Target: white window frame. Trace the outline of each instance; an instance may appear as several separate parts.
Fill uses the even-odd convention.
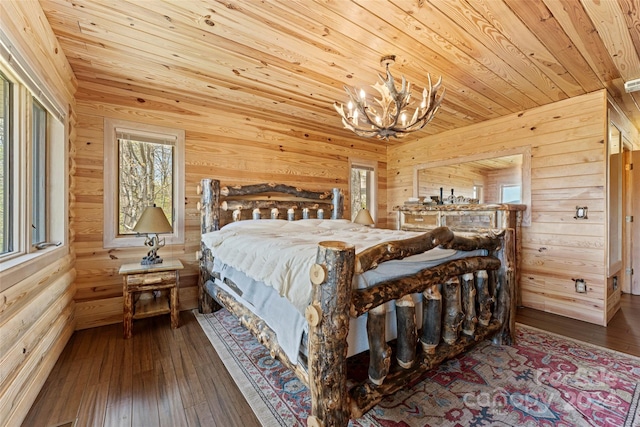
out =
[[[47,208],[49,196],[46,190],[48,170],[47,159],[49,152],[48,142],[50,138],[48,136],[48,125],[50,121],[49,115],[45,107],[32,98],[31,105],[31,111],[34,112],[31,117],[31,167],[30,171],[31,185],[31,199],[32,207],[31,212],[32,222],[31,237],[30,241],[32,245],[47,242],[51,231],[47,223]],[[45,113],[44,122],[44,129],[39,127],[38,130],[44,130],[43,141],[40,138],[41,135],[36,136],[34,132],[35,118],[35,113],[34,111],[36,107]],[[42,149],[45,153],[35,153],[36,149]],[[35,169],[39,169],[38,173]]]
[[[11,228],[13,247],[11,251],[0,255],[0,291],[5,289],[33,274],[43,267],[68,253],[68,137],[66,108],[52,94],[21,54],[0,29],[0,70],[11,83],[12,87],[11,111],[13,115],[12,119],[11,136],[12,146],[9,154],[12,167],[10,171],[11,188],[13,192],[11,210],[13,221]],[[32,245],[32,198],[33,194],[32,133],[32,109],[34,101],[38,102],[46,112],[45,196],[45,243],[51,244],[39,247]]]
[[[500,186],[500,197],[501,203],[521,203],[522,201],[522,185],[520,184],[504,184]],[[515,202],[510,201],[506,201],[504,200],[505,190],[508,189],[514,189],[517,188],[519,193],[519,200]]]
[[[143,141],[145,136],[155,139],[165,139],[173,141],[174,146],[173,163],[173,200],[174,212],[173,233],[161,235],[165,240],[166,244],[184,244],[184,231],[185,209],[184,203],[185,181],[185,134],[184,130],[109,118],[104,119],[104,215],[103,244],[104,248],[138,247],[143,246],[143,240],[137,235],[119,235],[118,226],[118,203],[119,185],[118,144],[117,133],[127,133],[138,137]]]
[[[349,188],[350,202],[352,202],[351,174],[353,169],[359,168],[362,169],[370,169],[373,171],[372,178],[368,184],[367,193],[367,205],[366,207],[370,213],[374,222],[377,222],[378,200],[378,162],[373,160],[369,160],[353,158],[349,158],[349,177],[348,175]],[[351,217],[354,218],[357,213],[351,212]]]

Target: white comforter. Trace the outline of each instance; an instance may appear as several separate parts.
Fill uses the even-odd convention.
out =
[[[315,262],[318,242],[329,240],[339,240],[355,245],[356,253],[382,242],[410,237],[420,233],[371,228],[355,224],[347,220],[322,220],[314,219],[294,221],[261,219],[242,221],[229,224],[220,230],[202,235],[202,240],[211,250],[214,257],[244,273],[255,280],[261,281],[274,288],[294,305],[299,312],[303,313],[311,298],[311,284],[309,276],[310,267]],[[447,257],[456,252],[452,250],[437,249],[406,259],[425,261]]]

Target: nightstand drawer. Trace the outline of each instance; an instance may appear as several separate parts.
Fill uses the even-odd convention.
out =
[[[126,275],[127,286],[130,288],[134,287],[139,288],[143,287],[146,285],[153,285],[155,289],[156,287],[164,285],[170,286],[176,283],[176,271],[168,271],[164,272],[146,273],[134,274]]]
[[[439,224],[438,225],[439,218],[438,213],[433,214],[404,214],[404,218],[405,224],[416,225],[426,227],[431,227],[436,228]]]

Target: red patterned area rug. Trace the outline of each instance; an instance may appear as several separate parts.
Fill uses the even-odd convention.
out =
[[[518,325],[516,346],[495,346],[488,342],[481,343],[468,353],[445,363],[414,385],[385,399],[362,418],[351,422],[351,426],[415,427],[434,426],[640,426],[640,359],[524,326]],[[264,426],[305,426],[310,407],[309,391],[292,373],[270,357],[268,352],[224,309],[212,315],[195,314],[205,332],[259,419]]]

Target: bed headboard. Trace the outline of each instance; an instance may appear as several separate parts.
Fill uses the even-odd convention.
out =
[[[204,233],[220,229],[224,225],[230,222],[249,219],[262,219],[266,218],[296,220],[305,218],[325,218],[338,219],[343,217],[343,195],[338,188],[334,188],[330,191],[322,192],[305,190],[284,184],[256,184],[240,186],[227,186],[221,187],[219,180],[211,179],[203,179],[198,189],[201,199],[198,208],[201,213],[201,232]]]

